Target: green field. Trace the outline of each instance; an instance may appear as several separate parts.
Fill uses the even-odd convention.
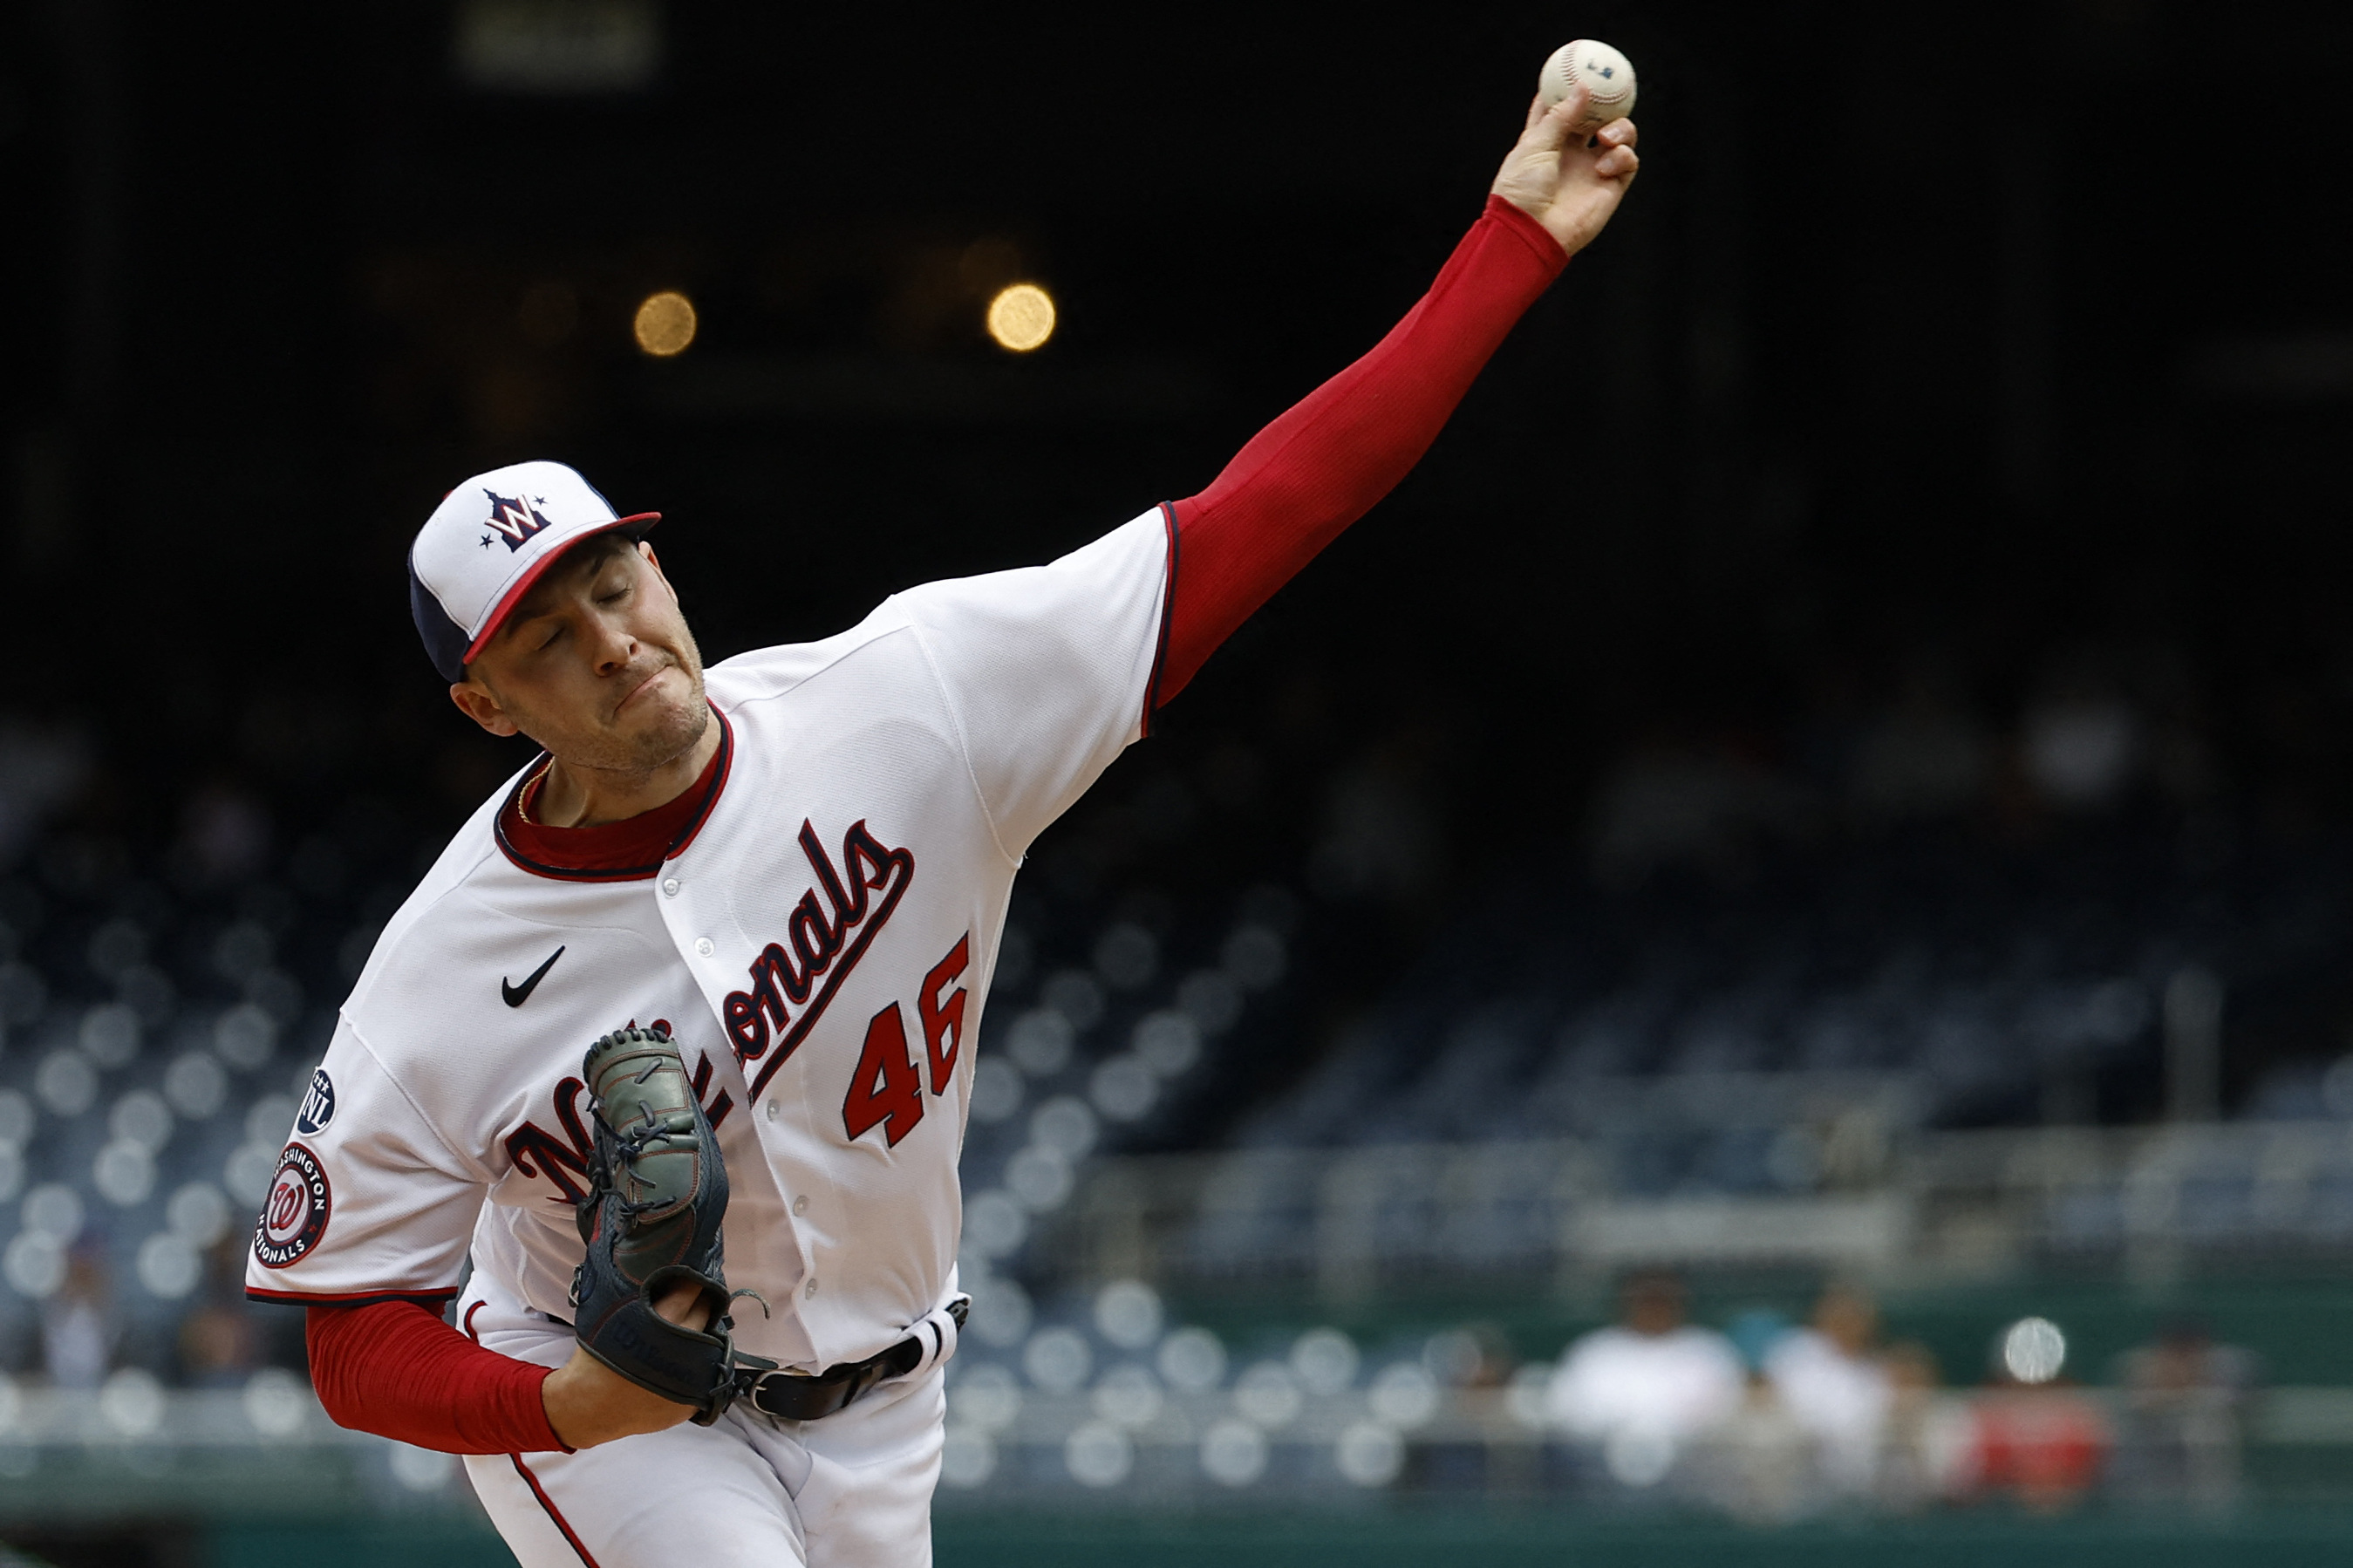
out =
[[[1696,1521],[1601,1522],[1544,1513],[1457,1512],[1391,1508],[1350,1515],[1248,1514],[1187,1519],[1061,1518],[1011,1514],[943,1520],[936,1537],[938,1568],[1388,1568],[1462,1563],[1495,1568],[1544,1564],[1580,1568],[1828,1568],[1898,1561],[1910,1568],[2097,1568],[2106,1563],[2189,1568],[2335,1568],[2353,1557],[2353,1512],[2268,1513],[2224,1524],[2095,1516],[2057,1521],[1964,1516],[1866,1526],[1814,1525],[1764,1531]],[[357,1528],[225,1525],[207,1533],[202,1568],[398,1568],[427,1562],[441,1568],[490,1568],[512,1563],[494,1538],[461,1528],[383,1525]]]

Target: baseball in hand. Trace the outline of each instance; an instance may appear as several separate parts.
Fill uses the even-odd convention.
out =
[[[1579,84],[1586,87],[1591,94],[1589,111],[1575,129],[1589,131],[1632,113],[1636,100],[1636,75],[1630,61],[1619,50],[1597,40],[1577,39],[1556,51],[1546,62],[1539,76],[1539,95],[1547,108],[1567,98]]]

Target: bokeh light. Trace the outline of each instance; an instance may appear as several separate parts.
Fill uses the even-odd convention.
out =
[[[683,352],[694,342],[699,321],[692,302],[681,292],[664,289],[649,296],[638,306],[633,321],[633,335],[639,349],[654,357],[672,357]]]
[[[1027,282],[1012,284],[997,292],[989,304],[986,322],[990,335],[1002,347],[1016,353],[1030,353],[1042,345],[1052,336],[1057,321],[1056,307],[1050,296],[1039,286]]]
[[[2003,1335],[2000,1352],[2003,1368],[2021,1384],[2041,1384],[2055,1379],[2064,1363],[2067,1345],[2058,1326],[2042,1317],[2027,1317],[2011,1325]]]

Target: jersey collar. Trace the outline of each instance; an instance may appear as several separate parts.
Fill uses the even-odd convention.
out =
[[[683,853],[702,828],[724,787],[732,764],[733,731],[725,714],[713,704],[711,710],[722,728],[721,743],[697,781],[673,800],[637,816],[587,827],[556,828],[524,821],[521,809],[522,796],[540,773],[540,762],[525,769],[496,815],[493,833],[500,848],[515,866],[537,877],[573,881],[620,881],[647,879],[657,875],[664,862]]]

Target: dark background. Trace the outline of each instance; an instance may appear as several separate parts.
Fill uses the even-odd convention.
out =
[[[535,456],[575,463],[625,510],[649,510],[709,658],[839,628],[905,584],[1046,558],[1209,478],[1258,426],[1372,342],[1409,305],[1472,216],[1548,50],[1574,32],[1618,43],[1641,68],[1644,174],[1620,219],[1520,328],[1418,473],[1216,658],[1144,747],[1039,850],[1040,875],[1082,892],[1150,861],[1178,889],[1297,874],[1341,764],[1406,781],[1436,847],[1327,944],[1343,1001],[1507,861],[1579,876],[1593,788],[1630,750],[1683,747],[1803,780],[1825,734],[1917,693],[2004,734],[2037,693],[2084,682],[2127,694],[2158,742],[2128,812],[2153,832],[2318,844],[2353,818],[2344,427],[2353,402],[2342,86],[2353,18],[2327,7],[2084,3],[2018,9],[1776,4],[1058,14],[671,5],[649,87],[605,96],[496,92],[466,83],[448,6],[223,8],[45,0],[0,19],[0,152],[8,326],[0,533],[17,668],[5,700],[9,852],[128,861],[185,845],[229,802],[259,822],[271,866],[328,833],[397,897],[415,860],[523,757],[451,711],[408,626],[401,559],[416,523],[466,472]],[[1037,356],[1014,362],[980,331],[988,289],[1020,276],[1055,292],[1063,326]],[[666,286],[697,300],[702,333],[677,361],[644,359],[628,336],[634,302]],[[2005,844],[2058,829],[2001,772],[1967,827]],[[1213,834],[1149,806],[1166,783],[1250,807]]]

